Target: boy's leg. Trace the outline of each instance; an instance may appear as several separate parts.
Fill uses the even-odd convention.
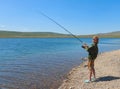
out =
[[[89,59],[88,63],[89,75],[89,79],[91,82],[92,72],[92,61],[90,60]]]
[[[88,64],[88,68],[90,73],[89,74],[89,79],[91,82],[92,73],[95,79],[95,73],[94,64],[94,60],[89,60]]]
[[[92,70],[90,70],[89,77],[90,82],[91,80],[92,74]]]
[[[93,74],[94,78],[96,78],[95,69],[93,67]]]

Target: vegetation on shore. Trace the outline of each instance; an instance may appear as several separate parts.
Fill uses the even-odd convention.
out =
[[[52,32],[22,32],[8,31],[0,31],[0,38],[72,38],[73,36],[69,34],[54,33]],[[86,38],[94,36],[92,35],[97,35],[102,38],[120,38],[120,31],[114,31],[116,32],[102,33],[97,34],[85,35],[75,35],[80,38]]]

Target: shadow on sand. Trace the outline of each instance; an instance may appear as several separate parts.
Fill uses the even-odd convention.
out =
[[[120,77],[110,76],[103,76],[105,77],[101,77],[96,80],[96,82],[103,81],[110,81],[118,79],[120,79]]]

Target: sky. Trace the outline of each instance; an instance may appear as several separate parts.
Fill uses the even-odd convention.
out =
[[[90,34],[103,33],[116,31],[120,31],[120,0],[0,0],[0,30],[9,31],[31,32],[52,32],[63,33],[67,34],[67,32],[56,24],[47,18],[42,15],[41,12],[45,14],[51,18],[64,27],[72,33],[75,34],[79,35]]]

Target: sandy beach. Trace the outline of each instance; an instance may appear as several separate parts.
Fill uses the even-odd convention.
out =
[[[88,73],[89,73],[88,69],[86,65],[87,65],[87,61],[83,62],[80,66],[77,67],[72,69],[68,74],[66,79],[64,80],[62,84],[58,89],[120,89],[120,50],[114,50],[116,51],[106,52],[102,53],[98,55],[97,59],[95,61],[96,78],[97,79],[93,82],[88,83],[84,83],[84,80],[88,79]]]

